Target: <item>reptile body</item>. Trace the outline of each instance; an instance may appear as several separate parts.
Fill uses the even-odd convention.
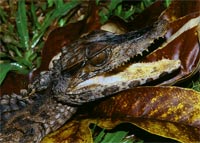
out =
[[[1,121],[0,142],[10,143],[21,142],[19,143],[36,142],[40,142],[44,136],[60,127],[75,113],[77,108],[84,103],[96,100],[133,87],[144,84],[150,81],[155,80],[167,73],[170,73],[176,70],[180,67],[180,60],[168,60],[164,59],[158,62],[152,63],[144,63],[128,64],[131,66],[125,67],[123,65],[132,58],[138,55],[142,55],[142,51],[147,51],[149,46],[154,42],[154,40],[164,36],[165,35],[168,23],[165,21],[160,21],[151,26],[137,31],[133,31],[122,35],[119,35],[103,31],[97,31],[81,38],[70,45],[62,48],[60,58],[53,61],[53,66],[47,71],[40,74],[32,84],[30,84],[28,90],[22,91],[20,95],[12,94],[11,96],[3,95],[0,102]],[[131,73],[135,75],[130,78],[121,78],[124,77],[130,77]],[[107,83],[108,79],[114,81]],[[100,81],[103,76],[104,80]]]

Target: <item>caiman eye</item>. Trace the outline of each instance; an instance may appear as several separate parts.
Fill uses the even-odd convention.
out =
[[[87,63],[88,62],[92,65],[98,67],[102,66],[106,63],[107,63],[109,58],[110,58],[111,51],[110,48],[107,48],[106,45],[102,44],[95,44],[97,45],[90,46],[89,45],[86,49],[85,55],[87,59]]]
[[[94,66],[98,66],[96,67],[102,66],[107,62],[109,57],[109,53],[106,51],[102,51],[102,52],[94,56],[93,58],[89,59],[89,63]]]

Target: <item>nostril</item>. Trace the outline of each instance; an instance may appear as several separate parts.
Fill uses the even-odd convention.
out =
[[[35,135],[35,131],[34,128],[30,128],[26,130],[25,135],[30,136],[31,136]]]

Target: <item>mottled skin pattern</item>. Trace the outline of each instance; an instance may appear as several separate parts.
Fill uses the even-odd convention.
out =
[[[135,32],[130,32],[123,35],[117,35],[112,33],[101,31],[92,33],[76,41],[67,47],[64,47],[61,52],[61,57],[53,62],[53,68],[49,69],[49,71],[43,72],[36,79],[33,83],[29,85],[28,90],[22,90],[20,95],[13,94],[9,96],[4,94],[1,98],[0,103],[1,122],[0,123],[0,142],[9,143],[14,143],[18,142],[22,143],[35,142],[40,142],[44,136],[62,126],[76,111],[78,105],[104,97],[112,94],[114,87],[115,89],[115,93],[123,89],[113,85],[106,86],[103,91],[97,90],[95,92],[95,88],[88,88],[87,92],[87,96],[79,89],[76,95],[76,90],[71,93],[70,90],[76,87],[79,83],[103,73],[110,71],[120,66],[131,58],[147,50],[150,45],[154,42],[154,40],[164,36],[166,31],[167,23],[166,21],[160,21],[152,26]],[[161,69],[161,72],[155,77],[159,78],[162,73],[169,73],[178,68],[179,64],[177,66],[170,69]],[[148,79],[142,79],[144,81],[139,84],[134,84],[127,86],[130,88],[143,84],[154,78],[151,78],[151,74],[149,72]],[[177,61],[171,61],[171,64],[177,63]],[[97,98],[96,94],[102,95]]]
[[[10,96],[4,94],[1,100],[1,115],[2,113],[1,125],[0,142],[11,143],[17,143],[38,142],[47,134],[57,129],[69,119],[76,111],[77,107],[69,106],[68,105],[59,103],[50,96],[48,96],[52,94],[42,94],[38,93],[28,97],[24,97],[14,94]]]

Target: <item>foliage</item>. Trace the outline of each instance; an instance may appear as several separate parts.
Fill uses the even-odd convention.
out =
[[[123,0],[111,0],[107,5],[103,7],[101,11],[99,12],[100,20],[101,23],[105,23],[111,16],[117,16],[124,20],[125,21],[129,20],[127,19],[132,19],[133,21],[133,15],[136,14],[140,13],[146,8],[152,4],[156,0],[141,0],[141,2],[137,1],[135,5],[134,2],[128,7],[130,8],[126,8],[123,4]],[[171,1],[172,0],[165,0],[164,2],[166,6],[170,6],[169,5]],[[99,4],[101,2],[100,0],[96,0],[96,4]]]
[[[99,134],[95,137],[94,138],[94,143],[116,143],[114,142],[121,143],[143,143],[143,141],[141,140],[136,139],[132,137],[127,138],[127,136],[129,132],[127,131],[121,131],[121,130],[113,132],[109,132],[104,129],[102,129]],[[93,133],[95,133],[95,129],[96,125],[93,130]]]
[[[194,81],[192,81],[192,87],[191,88],[199,92],[200,92],[200,78],[199,76],[198,80]]]
[[[67,20],[62,17],[68,15],[70,11],[76,7],[79,3],[79,1],[75,0],[65,3],[61,0],[53,1],[55,0],[50,0],[46,3],[42,3],[37,5],[32,1],[30,5],[26,5],[25,0],[18,0],[18,6],[14,8],[14,1],[11,1],[9,5],[10,7],[8,12],[2,8],[0,8],[0,18],[1,22],[0,31],[0,41],[3,45],[2,50],[0,54],[1,62],[0,67],[1,71],[0,78],[0,84],[2,83],[6,75],[10,71],[17,71],[15,72],[26,74],[35,68],[39,68],[41,59],[40,55],[41,49],[44,43],[43,39],[42,39],[47,30],[52,24],[56,20],[66,23]],[[16,17],[15,14],[15,9],[17,9]],[[42,17],[38,16],[39,11]],[[16,19],[14,23],[12,19]]]

